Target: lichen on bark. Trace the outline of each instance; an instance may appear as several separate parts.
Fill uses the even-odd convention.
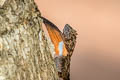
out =
[[[40,17],[41,16],[33,0],[0,0],[0,80],[58,80],[58,77],[56,69],[54,62],[50,53],[50,48],[47,46],[49,45],[42,29],[41,26],[42,21]]]

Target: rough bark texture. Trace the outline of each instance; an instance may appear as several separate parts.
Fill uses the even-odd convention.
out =
[[[58,76],[55,64],[50,53],[49,44],[48,44],[41,27],[41,22],[40,14],[33,0],[0,0],[0,80],[58,80]]]

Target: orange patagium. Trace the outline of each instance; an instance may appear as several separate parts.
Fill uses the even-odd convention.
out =
[[[63,56],[67,56],[68,53],[66,48],[64,42],[62,35],[62,32],[55,26],[57,25],[55,25],[51,22],[45,18],[44,17],[40,17],[43,19],[43,23],[44,23],[46,27],[51,40],[54,45],[55,49],[56,55]]]

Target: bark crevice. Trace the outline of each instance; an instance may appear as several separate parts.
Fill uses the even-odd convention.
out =
[[[8,0],[4,2],[4,4],[0,2],[0,44],[0,80],[58,80],[58,77],[56,69],[55,64],[50,54],[50,51],[48,46],[47,40],[41,27],[42,20],[41,20],[39,11],[33,0]],[[1,0],[3,1],[5,0]]]

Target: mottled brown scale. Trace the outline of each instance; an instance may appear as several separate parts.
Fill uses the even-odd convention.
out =
[[[60,80],[62,79],[63,80],[70,80],[70,65],[71,57],[73,53],[76,43],[76,40],[77,36],[76,38],[77,33],[70,25],[66,24],[63,30],[63,33],[52,23],[45,18],[44,17],[40,17],[43,19],[44,24],[45,24],[51,39],[51,40],[55,46],[55,51],[58,56],[59,52],[58,48],[59,42],[64,41],[63,56],[59,56],[54,58],[54,60],[56,64],[57,69]]]

